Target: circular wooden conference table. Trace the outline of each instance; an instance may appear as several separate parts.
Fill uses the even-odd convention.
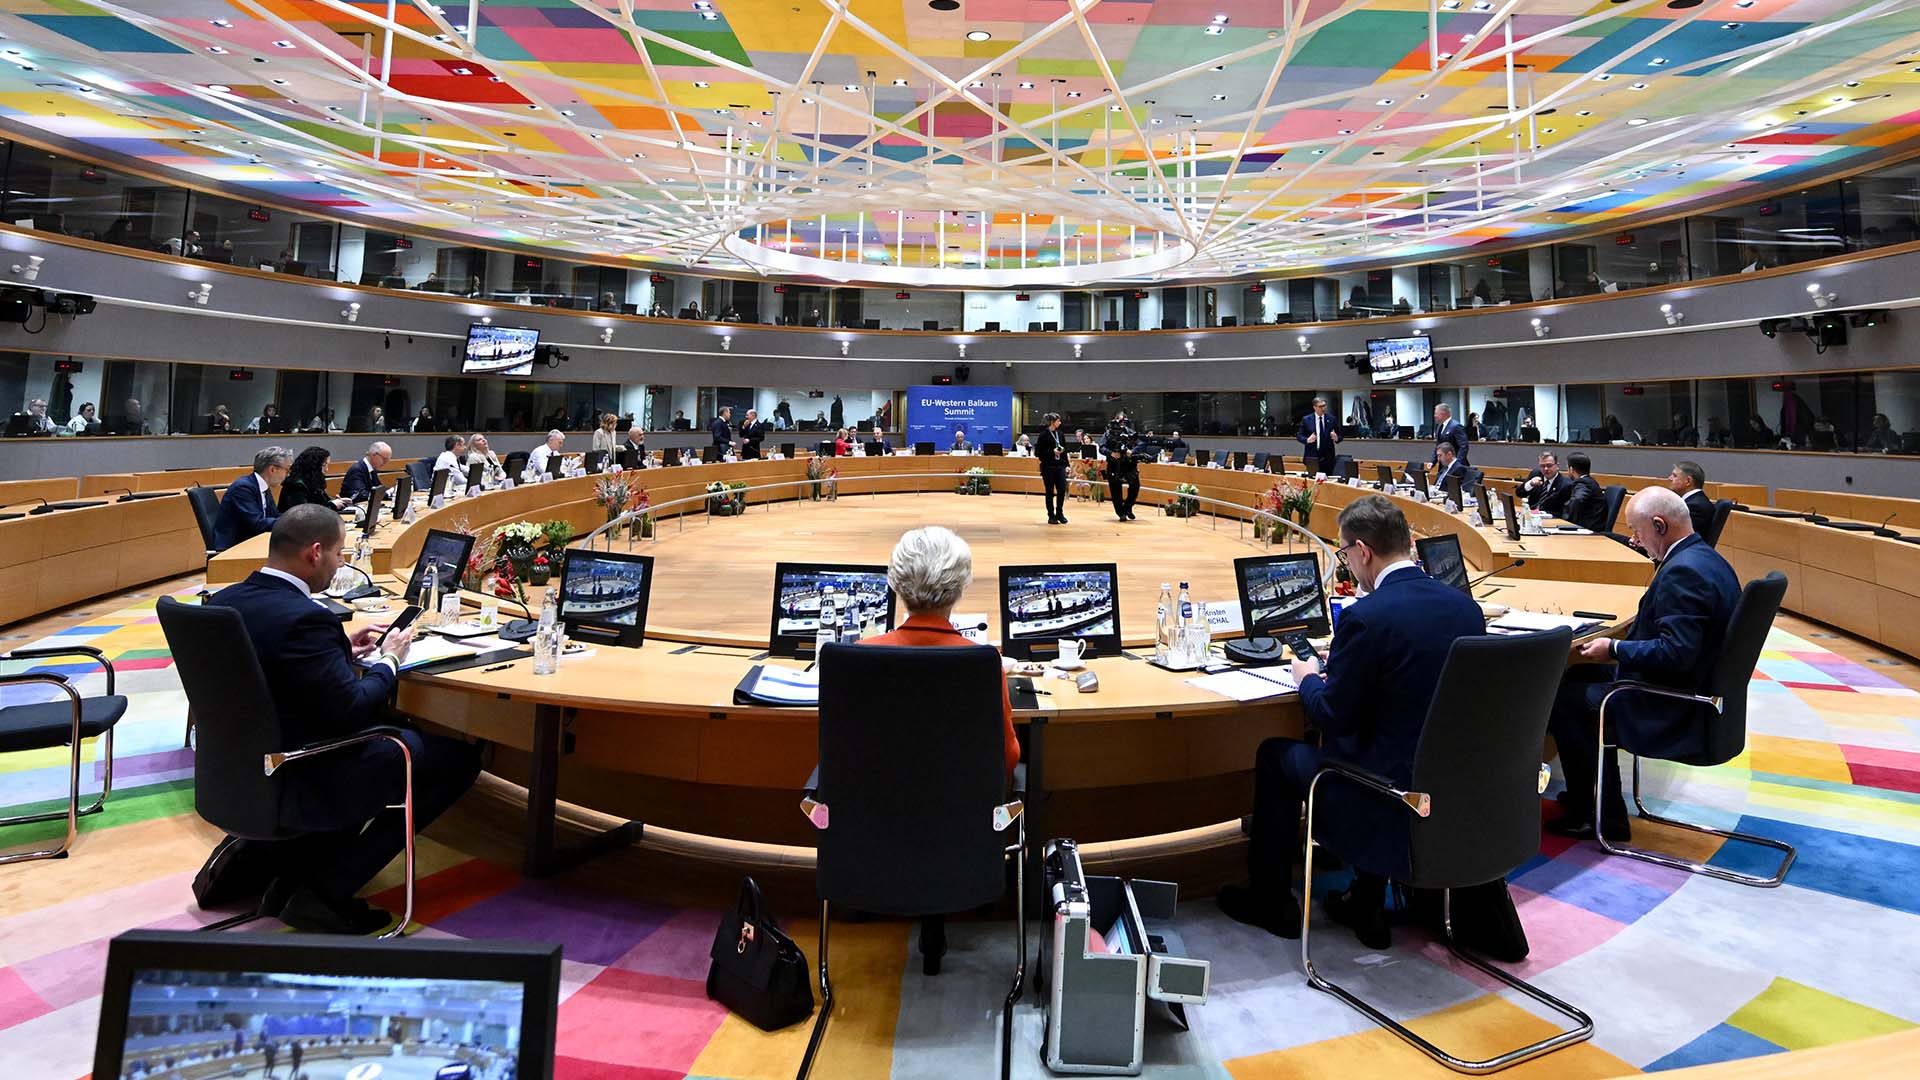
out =
[[[1304,725],[1296,694],[1238,702],[1147,663],[1159,582],[1192,582],[1195,599],[1234,600],[1233,558],[1276,551],[1251,535],[1252,503],[1282,477],[1182,466],[1143,465],[1139,520],[1120,524],[1105,504],[1072,499],[1067,527],[1046,527],[1034,460],[942,456],[839,459],[834,501],[798,500],[801,486],[753,490],[742,517],[710,517],[699,502],[660,513],[654,537],[630,548],[656,557],[645,646],[634,650],[602,645],[540,677],[525,658],[435,674],[408,672],[398,702],[411,716],[492,744],[489,771],[527,789],[524,870],[537,876],[636,838],[640,821],[709,858],[810,860],[811,830],[798,809],[799,790],[816,761],[815,710],[735,705],[732,690],[755,663],[795,663],[765,658],[776,561],[882,564],[901,531],[926,523],[955,527],[974,549],[976,579],[955,612],[981,614],[996,642],[999,565],[1111,561],[1119,566],[1123,655],[1092,659],[1099,691],[1079,694],[1070,680],[1034,679],[1048,694],[1015,711],[1028,765],[1030,835],[1075,837],[1102,863],[1124,867],[1221,840],[1250,809],[1255,748],[1268,736],[1302,734]],[[1415,499],[1393,494],[1419,536],[1454,534],[1476,573],[1525,560],[1474,588],[1482,602],[1544,613],[1610,613],[1592,635],[1624,633],[1652,571],[1644,556],[1602,536],[1549,534],[1514,541]],[[481,532],[508,520],[566,518],[583,534],[606,519],[592,499],[595,477],[584,477],[472,496],[377,531],[375,570],[405,576],[432,527]],[[738,462],[640,471],[654,505],[701,495],[714,479],[770,486],[806,478],[804,460]],[[554,838],[558,800],[627,822],[562,851]],[[1323,484],[1311,521],[1315,534],[1333,536],[1339,509],[1368,489]],[[214,560],[210,581],[238,580],[265,555],[244,545]],[[1197,518],[1164,517],[1160,509],[1182,482],[1195,484],[1205,502]],[[993,469],[991,497],[956,494],[957,474],[979,464]]]

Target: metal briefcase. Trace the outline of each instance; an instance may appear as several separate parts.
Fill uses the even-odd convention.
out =
[[[1037,977],[1045,1003],[1044,1060],[1050,1070],[1061,1073],[1138,1075],[1142,1070],[1147,999],[1164,1002],[1179,1028],[1187,1028],[1184,1005],[1205,1003],[1209,987],[1210,964],[1172,953],[1162,932],[1174,914],[1178,890],[1175,883],[1085,875],[1076,845],[1069,839],[1053,839],[1045,848],[1045,875],[1053,911],[1051,935]],[[1088,929],[1100,930],[1120,952],[1089,951]]]

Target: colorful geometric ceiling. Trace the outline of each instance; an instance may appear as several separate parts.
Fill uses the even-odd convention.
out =
[[[26,125],[276,199],[498,240],[667,264],[752,268],[752,245],[871,268],[1086,267],[1124,279],[1131,256],[1190,247],[1194,256],[1164,276],[1217,275],[1398,259],[1487,240],[1599,227],[1624,216],[1832,171],[1920,132],[1920,4],[1905,0],[449,0],[0,0],[0,114]]]

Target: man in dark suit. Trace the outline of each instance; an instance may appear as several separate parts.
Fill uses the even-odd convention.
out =
[[[750,408],[745,415],[741,429],[741,446],[739,456],[741,460],[757,460],[761,458],[761,446],[766,434],[772,425],[758,419],[757,410]]]
[[[234,480],[228,485],[219,505],[215,519],[214,545],[217,550],[224,551],[251,537],[269,530],[278,515],[277,504],[270,490],[286,478],[291,462],[291,454],[285,448],[274,446],[263,449],[256,454],[252,471]]]
[[[1703,489],[1706,481],[1704,469],[1697,462],[1683,460],[1675,463],[1667,479],[1668,487],[1682,498],[1692,523],[1692,531],[1704,539],[1709,536],[1715,512],[1713,500],[1707,496]]]
[[[1443,402],[1434,406],[1434,435],[1436,443],[1436,450],[1432,460],[1437,466],[1438,460],[1438,445],[1443,443],[1452,444],[1456,459],[1463,464],[1469,464],[1469,440],[1465,427],[1453,419],[1450,406]]]
[[[392,458],[392,449],[387,443],[378,441],[371,444],[362,458],[349,467],[341,483],[341,497],[357,502],[365,502],[373,489],[384,487],[379,474]]]
[[[1604,493],[1597,481],[1590,476],[1591,459],[1585,453],[1575,452],[1570,454],[1567,464],[1570,477],[1566,487],[1559,493],[1540,500],[1539,509],[1570,523],[1595,532],[1605,532],[1606,512]]]
[[[1484,633],[1484,618],[1469,596],[1427,576],[1413,561],[1411,532],[1404,514],[1382,495],[1364,495],[1339,514],[1340,552],[1368,595],[1343,611],[1323,674],[1317,665],[1296,658],[1293,669],[1307,723],[1321,734],[1320,745],[1283,737],[1265,740],[1257,751],[1248,887],[1230,886],[1219,892],[1219,905],[1229,916],[1287,938],[1298,937],[1301,913],[1290,892],[1305,794],[1324,757],[1344,760],[1407,785],[1429,705],[1454,638]],[[1390,944],[1383,904],[1386,879],[1408,873],[1408,834],[1403,809],[1346,785],[1331,783],[1321,787],[1316,836],[1357,870],[1352,889],[1326,898],[1329,915],[1355,929],[1367,946],[1381,949]]]
[[[1336,474],[1335,464],[1337,453],[1336,445],[1342,437],[1335,419],[1328,414],[1328,402],[1323,397],[1315,397],[1312,402],[1312,411],[1301,419],[1295,439],[1302,444],[1308,472],[1331,476]]]
[[[1529,507],[1538,508],[1547,498],[1564,497],[1562,493],[1569,483],[1567,477],[1560,471],[1555,453],[1551,451],[1542,451],[1539,456],[1537,467],[1530,471],[1521,487]]]
[[[1062,420],[1058,413],[1048,412],[1043,419],[1045,427],[1033,443],[1042,479],[1048,524],[1066,524],[1064,505],[1067,487],[1068,450],[1059,430]]]
[[[1624,511],[1634,540],[1659,566],[1643,596],[1631,629],[1624,640],[1601,638],[1582,645],[1577,652],[1590,663],[1570,667],[1557,695],[1550,723],[1568,789],[1559,801],[1567,814],[1548,828],[1566,836],[1591,837],[1595,827],[1595,768],[1604,767],[1603,799],[1599,814],[1607,839],[1626,839],[1629,832],[1614,750],[1599,763],[1597,722],[1600,704],[1615,679],[1638,681],[1691,693],[1702,692],[1717,663],[1727,625],[1741,593],[1738,579],[1726,560],[1694,533],[1682,498],[1667,488],[1653,487],[1637,492]],[[1622,737],[1643,751],[1661,755],[1693,753],[1703,749],[1706,707],[1643,693],[1623,693],[1608,709],[1609,738]]]
[[[1465,502],[1475,486],[1482,482],[1482,474],[1471,466],[1456,460],[1453,445],[1447,442],[1436,443],[1437,471],[1430,483],[1430,490],[1444,493],[1448,482],[1456,478],[1460,481],[1462,494],[1461,503]]]
[[[286,751],[402,719],[387,708],[412,637],[408,628],[378,639],[382,627],[368,627],[349,638],[332,615],[312,602],[312,593],[327,586],[344,560],[344,529],[339,515],[326,507],[310,504],[292,508],[275,522],[265,567],[208,599],[207,603],[240,612],[277,709]],[[401,752],[387,740],[372,740],[357,747],[335,751],[288,768],[278,815],[281,826],[306,834],[277,844],[274,860],[283,873],[262,903],[290,926],[307,931],[366,934],[384,928],[392,918],[354,896],[404,848],[404,817],[385,808],[402,802]],[[416,828],[423,829],[470,787],[480,766],[477,751],[462,741],[405,730],[414,785],[413,811]],[[355,659],[366,661],[364,674],[354,671]]]
[[[722,457],[731,445],[732,435],[731,424],[732,406],[722,406],[708,427],[711,444]]]
[[[1133,507],[1139,495],[1140,481],[1137,460],[1134,455],[1138,439],[1122,411],[1117,413],[1106,430],[1101,446],[1105,461],[1110,496],[1118,519],[1125,521],[1134,520]]]

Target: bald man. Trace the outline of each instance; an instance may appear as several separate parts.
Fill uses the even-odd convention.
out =
[[[1550,722],[1568,791],[1559,800],[1567,815],[1547,826],[1552,832],[1581,839],[1595,835],[1595,769],[1604,768],[1600,822],[1608,840],[1626,840],[1629,830],[1614,749],[1598,763],[1598,715],[1601,701],[1617,681],[1641,682],[1691,694],[1704,692],[1721,653],[1725,631],[1740,594],[1740,583],[1728,562],[1694,532],[1685,500],[1667,487],[1651,487],[1636,493],[1625,510],[1633,540],[1658,566],[1626,639],[1599,638],[1579,646],[1579,656],[1592,663],[1571,665],[1558,693]],[[1608,706],[1609,744],[1623,739],[1642,753],[1660,757],[1682,756],[1703,751],[1708,714],[1705,706],[1646,693],[1622,693]]]

